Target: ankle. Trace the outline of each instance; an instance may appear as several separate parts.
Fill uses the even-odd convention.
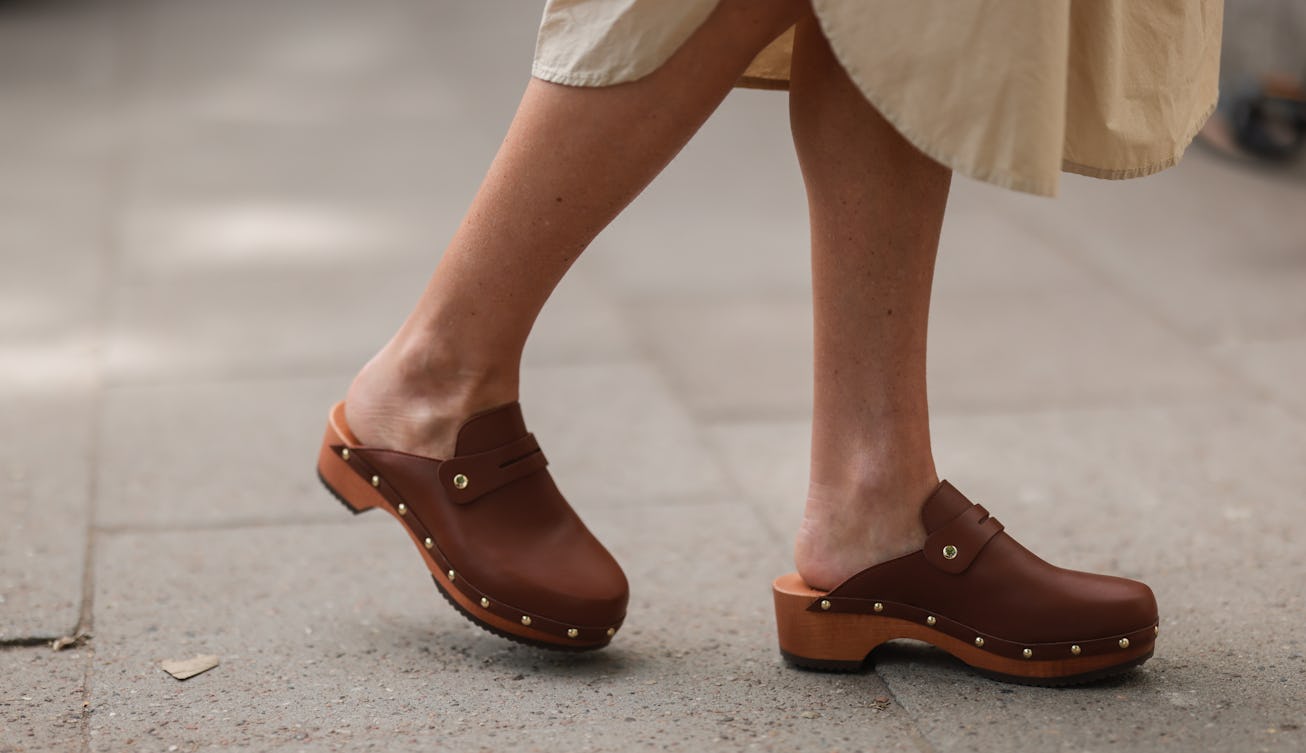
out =
[[[924,545],[925,531],[920,518],[921,506],[940,483],[930,463],[911,472],[833,483],[812,482],[795,548],[795,562],[800,575],[814,588],[832,588],[855,573],[873,565],[919,550]]]
[[[497,404],[516,399],[518,393],[521,347],[488,348],[484,346],[488,338],[473,334],[460,334],[448,329],[426,329],[412,331],[406,326],[372,359],[395,380],[395,386],[409,394],[425,395],[470,403],[492,399],[498,400]]]
[[[359,440],[368,445],[402,450],[435,457],[448,457],[453,454],[457,431],[464,419],[473,413],[516,400],[518,396],[518,365],[520,356],[495,358],[487,354],[451,347],[446,338],[415,336],[402,331],[363,367],[353,380],[346,396],[346,421]]]

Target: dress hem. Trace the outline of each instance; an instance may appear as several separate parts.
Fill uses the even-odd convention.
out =
[[[590,87],[600,87],[624,83],[642,78],[642,75],[619,81],[612,81],[610,73],[594,73],[580,74],[567,72],[544,65],[538,62],[533,62],[531,69],[531,75],[536,78],[558,84],[571,86]]]
[[[902,137],[923,154],[954,171],[972,179],[1007,189],[1044,197],[1058,196],[1060,172],[1067,172],[1103,180],[1122,180],[1148,176],[1160,172],[1177,164],[1204,124],[1215,110],[1218,93],[1167,159],[1138,166],[1122,168],[1107,168],[1089,165],[1062,158],[1059,172],[1050,180],[1033,179],[999,167],[982,167],[966,162],[934,146],[905,124],[905,120],[882,105],[874,90],[848,62],[848,58],[828,29],[818,1],[813,3],[814,15],[841,66],[869,103]],[[615,76],[610,72],[575,73],[543,64],[538,58],[532,62],[531,73],[534,77],[557,84],[588,87],[616,85],[637,80],[657,70],[666,60],[660,60],[650,70]],[[736,83],[736,87],[778,90],[788,90],[788,81],[745,76]]]
[[[1110,180],[1124,180],[1149,176],[1165,170],[1178,164],[1205,124],[1216,110],[1219,96],[1217,91],[1203,115],[1198,117],[1185,136],[1178,144],[1174,152],[1168,159],[1138,167],[1122,168],[1102,168],[1063,159],[1061,167],[1064,171],[1099,179]]]

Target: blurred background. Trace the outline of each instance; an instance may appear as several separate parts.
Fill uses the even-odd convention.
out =
[[[806,487],[811,335],[806,211],[782,93],[737,90],[667,172],[592,246],[546,308],[524,360],[523,405],[563,490],[628,569],[634,596],[622,639],[597,657],[547,656],[479,633],[440,601],[397,527],[367,515],[354,521],[316,484],[312,469],[325,411],[408,312],[493,155],[527,79],[541,3],[305,0],[0,0],[0,620],[0,750],[428,750],[434,742],[465,750],[800,749],[823,750],[1303,750],[1303,489],[1306,483],[1306,170],[1299,147],[1306,8],[1298,1],[1231,0],[1226,18],[1224,100],[1211,128],[1178,167],[1147,179],[1112,184],[1065,175],[1060,198],[1048,201],[956,179],[945,226],[933,306],[930,379],[939,469],[1050,561],[1147,580],[1162,603],[1161,647],[1140,673],[1070,692],[998,685],[972,676],[939,652],[910,644],[889,649],[865,675],[830,676],[785,670],[776,655],[767,584],[785,570]],[[218,654],[220,667],[182,684],[158,670],[159,660]]]

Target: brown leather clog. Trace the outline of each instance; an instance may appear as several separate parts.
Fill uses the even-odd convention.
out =
[[[849,670],[859,668],[872,650],[890,639],[909,638],[934,644],[985,675],[1002,680],[1032,684],[1061,685],[1089,681],[1137,666],[1151,657],[1158,628],[1157,605],[1152,591],[1143,583],[1122,578],[1064,569],[1051,565],[1021,546],[982,506],[975,505],[945,480],[924,504],[921,513],[927,536],[923,549],[863,570],[827,593],[809,588],[795,572],[773,582],[781,654],[794,665],[816,669]]]
[[[318,461],[318,473],[324,485],[355,514],[377,507],[391,513],[407,530],[442,593],[465,616],[488,631],[516,641],[551,649],[595,650],[608,644],[624,620],[629,587],[620,566],[586,527],[559,492],[546,468],[547,462],[533,436],[526,431],[519,404],[514,402],[472,415],[458,430],[454,456],[444,461],[398,451],[362,446],[346,426],[343,401],[331,409]]]

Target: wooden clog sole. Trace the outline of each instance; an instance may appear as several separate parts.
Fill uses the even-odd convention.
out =
[[[1139,641],[1118,653],[1051,660],[1015,659],[999,656],[922,624],[903,619],[872,614],[809,611],[808,607],[825,593],[808,587],[796,572],[776,578],[772,585],[781,653],[785,660],[798,667],[829,671],[856,671],[862,668],[874,650],[890,640],[911,639],[928,643],[946,652],[983,675],[1002,681],[1026,684],[1059,686],[1085,683],[1120,673],[1141,664],[1153,655],[1154,641]]]

